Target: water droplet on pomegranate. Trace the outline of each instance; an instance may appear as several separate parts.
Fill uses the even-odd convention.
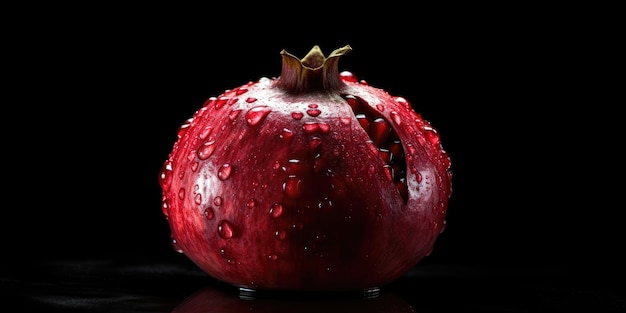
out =
[[[200,205],[202,202],[202,195],[199,193],[197,193],[194,197],[194,202],[198,205]]]
[[[162,212],[167,219],[169,216],[169,202],[166,196],[164,194],[162,197],[162,205],[161,203]]]
[[[216,206],[221,206],[223,202],[223,198],[220,196],[216,196],[214,199],[213,204]]]
[[[243,94],[249,91],[247,90],[249,89],[245,88],[241,87],[243,88],[238,88],[235,92],[236,95],[238,96]]]
[[[352,72],[346,71],[342,71],[339,75],[342,80],[348,82],[357,82],[358,79],[357,78]]]
[[[185,195],[185,188],[180,188],[178,194],[179,199],[182,199],[180,200],[184,199]]]
[[[255,199],[249,199],[247,203],[246,202],[246,207],[251,209],[255,207],[257,204],[257,200]]]
[[[398,96],[399,97],[395,97],[395,102],[399,104],[406,109],[412,109],[411,105],[405,98]]]
[[[309,116],[316,117],[320,115],[321,113],[321,111],[319,109],[315,108],[313,109],[307,109],[307,111],[306,111]]]
[[[275,233],[275,237],[279,240],[284,240],[287,236],[287,232],[283,230],[277,230]]]
[[[272,255],[268,255],[268,259],[274,261],[278,259],[276,258],[278,258],[276,254],[270,254]]]
[[[197,155],[200,160],[205,160],[209,158],[212,155],[216,148],[215,143],[215,141],[209,141],[205,143],[198,149]]]
[[[241,112],[241,109],[231,111],[228,115],[228,117],[231,122],[235,121],[235,120]]]
[[[425,126],[425,130],[427,130],[426,134],[426,137],[431,144],[435,145],[439,144],[439,140],[440,140],[439,136],[435,130],[429,127],[427,129]]]
[[[292,131],[286,128],[285,128],[281,131],[280,138],[282,139],[286,141],[286,142],[290,142],[293,138],[294,135]]]
[[[275,218],[277,218],[281,216],[283,211],[283,207],[282,205],[278,203],[274,203],[271,207],[269,211],[270,215]]]
[[[418,183],[421,183],[423,179],[422,175],[419,171],[416,175],[416,179]]]
[[[397,111],[392,111],[390,114],[391,119],[398,125],[400,125],[402,124],[402,120],[400,116]]]
[[[323,134],[330,132],[330,126],[328,123],[322,122],[307,122],[303,124],[303,129],[306,133],[310,134],[317,133],[325,133]]]
[[[212,207],[208,207],[204,210],[204,214],[205,216],[208,220],[212,220],[214,217],[214,211]]]
[[[172,248],[178,253],[184,253],[183,249],[180,247],[178,243],[176,238],[173,236],[171,236],[170,241]]]
[[[212,133],[213,127],[209,126],[206,126],[199,134],[198,136],[199,138],[204,140],[205,139]]]
[[[192,172],[196,172],[198,168],[199,164],[199,162],[195,161],[193,162],[192,162],[190,167],[192,171]]]
[[[162,167],[160,172],[159,175],[159,181],[160,185],[164,191],[169,191],[171,185],[173,174],[172,169],[172,165],[170,161],[166,161]]]
[[[235,234],[234,227],[231,222],[224,220],[223,220],[219,222],[218,227],[218,232],[219,236],[225,239],[229,239],[233,237]]]
[[[309,109],[306,110],[306,113],[311,116],[315,117],[319,115],[323,112],[318,109],[318,105],[316,103],[313,103],[309,104]]]
[[[302,119],[304,115],[303,114],[302,112],[292,112],[291,114],[292,118],[297,119],[295,120],[299,120]]]
[[[282,187],[285,194],[289,197],[295,199],[297,199],[301,197],[303,193],[302,186],[302,180],[294,176],[290,176],[284,182]]]
[[[257,106],[248,110],[245,117],[248,125],[253,126],[257,125],[263,121],[271,111],[270,107],[264,106]]]
[[[219,109],[226,104],[226,102],[230,99],[227,97],[220,97],[213,103],[215,103],[214,105],[215,109]]]
[[[245,100],[247,103],[252,103],[257,101],[257,98],[250,97]]]
[[[279,161],[275,161],[273,165],[273,169],[276,170],[280,169],[281,167]]]
[[[236,260],[232,258],[226,250],[226,248],[225,247],[221,247],[219,250],[219,254],[227,263],[232,265],[237,264],[240,262],[236,262]]]
[[[202,109],[206,109],[207,107],[208,106],[212,104],[216,101],[217,98],[214,96],[212,96],[207,99],[206,100],[203,104],[203,105]]]
[[[229,164],[225,164],[221,166],[218,171],[218,178],[223,181],[224,180],[228,179],[232,174],[233,172],[233,167]]]
[[[304,124],[303,125],[303,130],[307,133],[315,133],[319,128],[318,124],[315,122],[308,122]]]
[[[345,125],[350,125],[352,120],[351,118],[346,117],[342,117],[341,119],[340,117],[340,122]]]
[[[376,107],[378,111],[383,112],[385,109],[384,105],[380,104],[376,104]]]

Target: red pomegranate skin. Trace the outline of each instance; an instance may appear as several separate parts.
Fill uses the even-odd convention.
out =
[[[451,162],[434,128],[415,111],[407,100],[357,80],[355,74],[337,71],[338,58],[352,49],[348,46],[335,50],[327,59],[316,45],[303,60],[282,51],[283,68],[279,78],[263,78],[223,92],[220,96],[210,98],[179,128],[177,141],[158,175],[162,192],[162,211],[170,225],[172,246],[212,277],[235,286],[256,289],[312,290],[356,290],[382,287],[399,278],[430,253],[445,224],[445,217],[451,192]]]

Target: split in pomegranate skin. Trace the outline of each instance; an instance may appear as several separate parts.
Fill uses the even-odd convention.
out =
[[[210,276],[243,289],[335,291],[372,290],[393,282],[430,254],[437,238],[444,229],[452,177],[450,158],[442,147],[439,134],[415,111],[407,100],[358,80],[353,73],[338,71],[338,60],[352,49],[350,45],[337,49],[326,58],[317,45],[302,60],[282,50],[282,70],[279,78],[263,78],[226,91],[209,99],[178,129],[178,137],[158,176],[162,192],[162,211],[170,226],[173,249],[184,254]]]

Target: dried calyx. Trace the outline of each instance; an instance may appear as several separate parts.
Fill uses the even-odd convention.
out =
[[[335,50],[326,58],[319,47],[315,45],[306,56],[300,59],[284,50],[281,51],[282,61],[282,69],[280,77],[276,81],[276,86],[290,93],[300,93],[313,91],[330,90],[340,89],[344,84],[339,75],[338,64],[339,58],[353,49],[348,45],[342,47]]]

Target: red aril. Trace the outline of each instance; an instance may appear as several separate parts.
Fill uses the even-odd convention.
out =
[[[263,78],[226,91],[210,99],[179,128],[177,140],[158,177],[164,194],[162,210],[170,225],[173,246],[212,277],[233,285],[250,289],[323,290],[332,291],[374,289],[396,280],[429,254],[444,226],[451,186],[450,158],[442,148],[438,132],[415,111],[407,100],[358,80],[352,73],[338,71],[338,60],[352,49],[348,46],[337,49],[326,58],[317,45],[301,59],[282,51],[282,70],[278,78]]]

